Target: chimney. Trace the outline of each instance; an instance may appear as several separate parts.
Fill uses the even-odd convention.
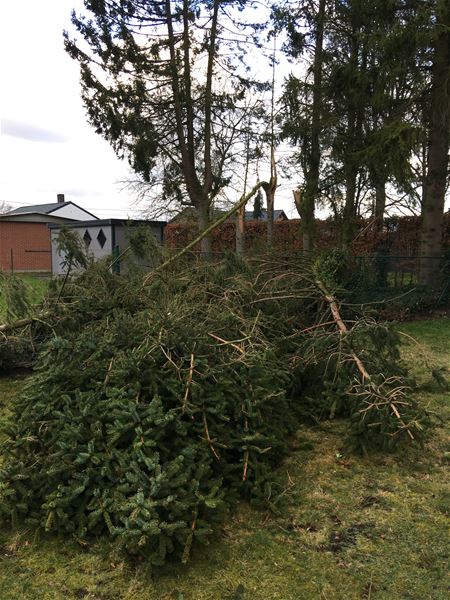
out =
[[[65,195],[60,193],[58,194],[57,195],[57,203],[60,204],[65,203]]]

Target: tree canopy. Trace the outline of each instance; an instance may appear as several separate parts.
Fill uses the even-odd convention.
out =
[[[387,210],[404,205],[406,210],[419,205],[424,215],[422,253],[438,257],[442,252],[440,234],[448,172],[449,57],[446,48],[448,33],[447,1],[432,2],[377,0],[369,3],[358,0],[309,0],[254,3],[250,0],[200,1],[85,0],[86,14],[72,14],[76,35],[65,34],[66,49],[81,65],[82,93],[90,122],[112,145],[119,156],[127,158],[138,177],[149,185],[150,197],[196,207],[200,229],[208,227],[212,204],[222,192],[240,187],[239,198],[249,174],[248,162],[261,156],[261,149],[270,137],[270,148],[265,161],[271,179],[265,188],[270,214],[278,181],[276,174],[276,143],[282,138],[290,144],[296,203],[302,222],[305,250],[313,249],[315,212],[317,205],[328,205],[341,225],[343,246],[350,246],[356,217],[371,215],[375,227],[380,227]],[[275,34],[283,43],[272,59],[273,72],[266,68],[266,81],[258,82],[255,73],[270,53],[268,42]],[[275,95],[276,78],[284,80],[281,93]],[[436,273],[423,276],[423,281],[435,279]],[[206,237],[202,249],[209,249]],[[263,16],[272,15],[266,24]]]
[[[82,94],[89,119],[97,131],[109,141],[118,155],[128,159],[132,168],[164,198],[174,199],[197,208],[200,226],[204,228],[208,223],[212,201],[230,181],[232,173],[230,162],[236,154],[252,105],[248,98],[248,91],[265,87],[246,77],[242,66],[247,27],[236,18],[249,3],[242,0],[202,2],[187,0],[180,1],[85,1],[87,15],[71,15],[77,34],[74,38],[65,32],[66,50],[80,63]]]

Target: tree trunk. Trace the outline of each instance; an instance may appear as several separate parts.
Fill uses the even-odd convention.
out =
[[[357,175],[357,170],[351,167],[349,167],[347,171],[346,182],[346,192],[345,203],[343,211],[342,232],[342,242],[343,248],[347,251],[349,250],[354,237],[356,212],[356,191],[357,187],[356,183]]]
[[[275,113],[275,73],[276,37],[274,37],[274,47],[272,61],[272,80],[271,103],[271,136],[270,141],[271,145],[270,150],[270,176],[269,185],[265,187],[267,212],[267,245],[270,250],[273,246],[273,230],[274,208],[275,195],[277,184],[277,169],[275,155],[275,137],[274,133]]]
[[[235,229],[236,243],[236,253],[240,255],[245,252],[245,205],[239,208],[236,214],[236,225]],[[244,177],[244,186],[243,195],[245,196],[247,189],[249,165],[250,161],[250,136],[251,135],[247,134],[246,141],[246,159]],[[258,194],[260,193],[258,190]]]
[[[346,146],[343,160],[346,185],[346,194],[343,212],[342,233],[342,246],[348,252],[354,237],[357,208],[357,181],[360,160],[357,155],[361,148],[361,142],[363,135],[363,126],[365,106],[364,98],[360,98],[357,92],[358,88],[349,92],[347,104],[347,125],[348,123]],[[362,78],[367,68],[367,53],[365,47],[361,45],[359,21],[353,24],[350,40],[350,50],[349,65],[352,71]]]
[[[375,229],[381,232],[383,225],[383,220],[385,211],[386,201],[386,182],[380,177],[375,175],[373,179],[375,182],[375,203],[373,216],[375,221]]]
[[[314,245],[314,241],[312,229],[308,224],[304,223],[308,217],[303,203],[304,199],[304,194],[302,190],[298,189],[293,191],[294,201],[298,212],[301,218],[302,244],[302,249],[304,253],[312,253]],[[314,220],[314,211],[312,217]]]
[[[318,184],[318,168],[317,171],[317,177],[310,172],[310,176],[314,179],[308,181],[308,177],[301,199],[302,205],[301,224],[303,243],[303,250],[306,252],[312,252],[314,248],[315,232],[315,203],[317,195]]]
[[[270,250],[273,246],[273,228],[275,195],[277,186],[277,172],[274,143],[272,139],[271,152],[271,176],[268,184],[263,186],[266,195],[267,217],[267,243]]]
[[[309,160],[309,167],[308,171],[305,175],[305,187],[301,198],[303,215],[302,213],[303,250],[306,252],[313,252],[315,233],[315,205],[318,193],[321,154],[320,143],[322,104],[322,81],[323,59],[323,42],[326,0],[320,0],[317,15],[317,22],[315,36],[315,46],[313,64],[313,93],[311,131],[311,148]]]
[[[236,253],[242,255],[245,251],[245,205],[237,211],[236,220],[236,230],[235,228],[236,236]]]
[[[431,104],[431,117],[429,137],[429,146],[423,208],[420,253],[420,282],[431,287],[437,287],[439,283],[440,259],[442,255],[442,239],[443,219],[448,163],[450,115],[450,4],[448,0],[440,0],[437,4],[437,12],[432,73]]]
[[[266,195],[267,217],[267,244],[269,249],[273,247],[273,233],[274,211],[275,187],[271,185],[269,181],[269,187],[265,191]]]
[[[310,231],[303,231],[302,238],[303,253],[304,252],[309,254],[313,251],[314,247],[314,242]]]
[[[214,0],[213,5],[213,12],[211,22],[211,30],[208,53],[208,62],[205,89],[205,114],[204,137],[205,148],[204,149],[204,174],[203,193],[205,196],[210,193],[213,185],[213,173],[211,152],[212,142],[212,84],[214,77],[214,63],[217,51],[216,43],[218,24],[218,17],[220,4],[220,0]]]
[[[199,204],[197,209],[198,215],[198,219],[199,231],[200,233],[204,231],[208,228],[210,224],[210,220],[209,209],[206,202],[201,202],[203,203]],[[201,252],[203,258],[210,258],[212,253],[212,244],[211,239],[209,235],[203,237],[200,243],[201,245]]]

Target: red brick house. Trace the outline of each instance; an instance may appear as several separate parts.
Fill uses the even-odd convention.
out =
[[[9,272],[24,272],[51,273],[51,239],[48,223],[72,223],[79,220],[98,219],[95,216],[72,202],[65,202],[63,194],[58,194],[58,201],[55,203],[22,207],[0,216],[0,269]]]

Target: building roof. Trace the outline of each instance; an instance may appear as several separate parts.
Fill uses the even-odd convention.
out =
[[[260,218],[259,219],[255,219],[253,215],[253,211],[245,211],[245,220],[256,220],[267,221],[268,218],[266,209],[262,209]],[[288,218],[284,211],[285,210],[275,210],[273,211],[274,215],[274,221],[281,220],[288,220]]]
[[[19,214],[36,213],[45,214],[49,214],[57,208],[67,205],[70,202],[65,202],[63,203],[52,203],[36,205],[23,206],[8,212],[7,215]]]
[[[116,219],[99,219],[83,221],[74,221],[69,224],[49,223],[48,226],[51,229],[60,229],[64,227],[69,227],[70,229],[77,228],[98,227],[112,225],[132,226],[147,225],[156,225],[165,226],[167,221],[160,221],[125,219]]]
[[[198,217],[196,209],[192,207],[186,207],[168,222],[173,223],[194,222],[198,220]],[[289,220],[284,210],[274,210],[274,221],[283,220]],[[227,212],[224,210],[219,210],[215,209],[211,217],[213,221],[223,216]],[[245,211],[245,221],[257,220],[253,217],[253,211]],[[267,213],[266,209],[262,209],[261,217],[258,220],[263,221],[267,221]],[[230,221],[236,221],[236,216],[234,215],[230,217]]]
[[[74,203],[70,201],[65,202],[58,202],[43,204],[23,206],[15,209],[3,215],[4,217],[8,216],[28,214],[34,214],[49,215],[64,207],[71,205],[81,210],[87,214],[92,216],[94,220],[98,218],[97,217],[85,209]]]

